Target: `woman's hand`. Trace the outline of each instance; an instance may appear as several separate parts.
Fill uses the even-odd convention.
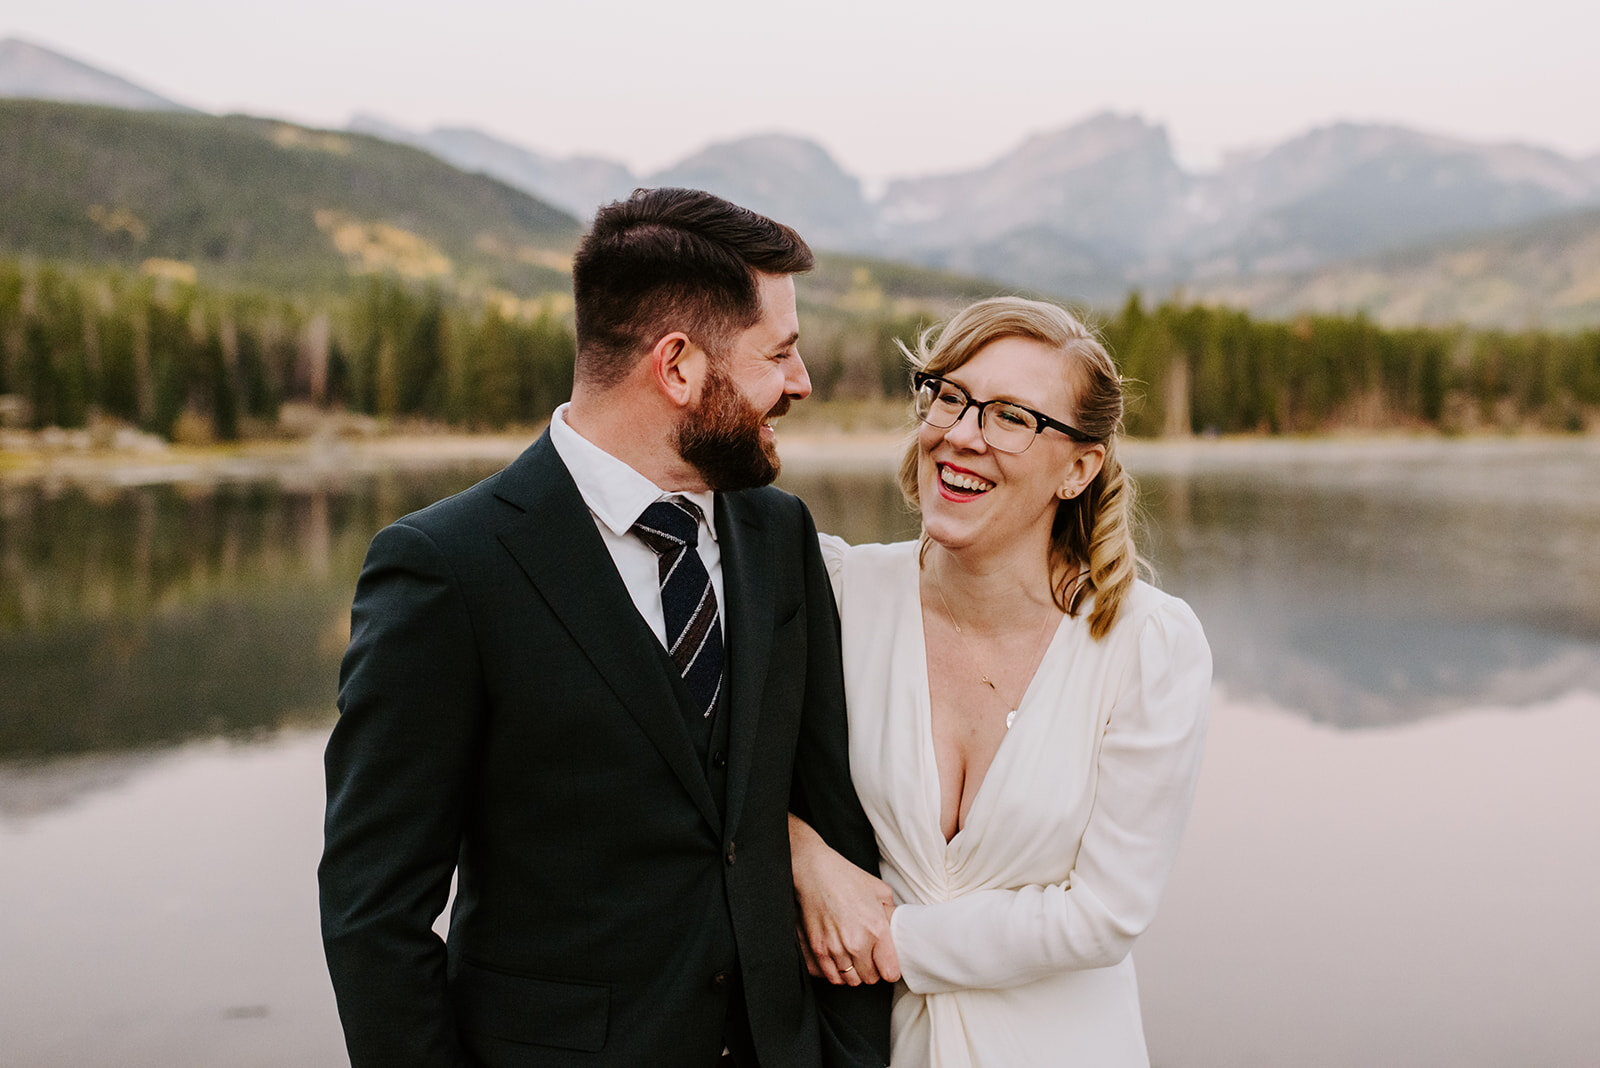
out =
[[[791,814],[789,820],[794,883],[800,910],[798,937],[809,974],[827,979],[830,983],[854,986],[884,980],[892,982],[900,979],[900,971],[890,932],[890,916],[895,906],[890,886],[851,863],[827,845],[808,824]]]

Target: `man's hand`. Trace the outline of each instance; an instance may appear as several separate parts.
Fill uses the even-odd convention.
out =
[[[890,932],[890,916],[895,906],[890,886],[851,863],[829,847],[810,826],[791,813],[789,821],[794,883],[800,910],[798,938],[809,973],[833,983],[852,986],[900,979],[900,971]]]

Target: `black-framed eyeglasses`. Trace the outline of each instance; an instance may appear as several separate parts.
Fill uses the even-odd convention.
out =
[[[1014,402],[995,399],[977,401],[962,387],[938,376],[919,372],[913,376],[915,411],[921,421],[934,428],[947,429],[958,424],[969,408],[977,408],[980,433],[989,446],[1004,452],[1021,454],[1046,428],[1053,428],[1081,443],[1095,443],[1097,438],[1066,423]]]

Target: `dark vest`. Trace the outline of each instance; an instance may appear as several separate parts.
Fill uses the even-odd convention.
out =
[[[729,688],[727,681],[732,658],[738,652],[725,637],[725,646],[729,652],[724,668],[724,681],[713,714],[701,730],[690,727],[688,731],[701,767],[705,771],[719,814],[726,817],[726,794],[730,707]],[[660,663],[671,680],[673,691],[679,705],[680,714],[691,708],[693,703],[681,675],[664,648],[658,642],[656,646]]]
[[[708,725],[702,730],[689,730],[700,764],[706,775],[719,815],[725,820],[727,813],[728,750],[730,729],[731,705],[727,678],[737,649],[726,643],[729,654],[724,666],[724,683]],[[726,1035],[725,1041],[732,1052],[734,1065],[754,1065],[755,1061],[736,953],[731,953],[736,965],[727,974],[723,987],[728,996]],[[672,680],[673,690],[681,711],[693,708],[693,702],[676,666],[659,642],[656,646],[662,666]],[[725,912],[721,918],[731,951],[733,944],[732,916]]]

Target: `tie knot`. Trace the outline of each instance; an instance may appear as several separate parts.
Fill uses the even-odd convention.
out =
[[[701,511],[697,505],[683,497],[675,495],[653,503],[646,508],[632,528],[658,555],[674,551],[683,546],[697,546]]]

